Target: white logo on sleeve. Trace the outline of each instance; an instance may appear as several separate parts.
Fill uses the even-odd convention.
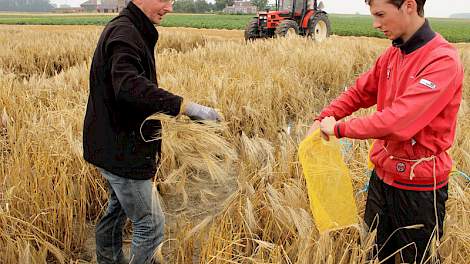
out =
[[[419,83],[423,85],[429,87],[427,88],[436,89],[437,87],[438,86],[434,83],[426,79],[421,79]]]

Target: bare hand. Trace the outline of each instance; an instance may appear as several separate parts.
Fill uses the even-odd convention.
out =
[[[308,137],[310,135],[319,128],[320,128],[320,121],[316,120],[314,122],[309,129],[305,137]]]
[[[330,140],[329,139],[329,136],[335,136],[334,129],[337,122],[333,116],[331,116],[323,119],[320,124],[321,131],[326,135],[328,136],[328,138],[326,138],[326,140]]]
[[[309,129],[305,137],[307,137],[313,133],[315,131],[320,128],[320,126],[321,122],[317,120],[316,119]],[[320,133],[321,137],[325,139],[325,140],[329,140],[329,139],[328,135],[324,134],[321,130]]]

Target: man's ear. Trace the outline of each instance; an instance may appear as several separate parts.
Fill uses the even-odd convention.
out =
[[[401,7],[407,14],[411,15],[415,13],[418,14],[417,8],[417,4],[415,0],[405,0]]]

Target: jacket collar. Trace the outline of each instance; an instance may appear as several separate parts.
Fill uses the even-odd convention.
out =
[[[407,42],[402,42],[404,41],[400,38],[396,39],[392,43],[394,47],[400,48],[400,50],[406,54],[409,54],[425,45],[426,44],[434,38],[436,34],[431,28],[428,19],[426,19],[424,24],[421,27]]]
[[[145,42],[153,49],[157,43],[158,37],[158,32],[155,26],[140,8],[138,7],[131,1],[121,12],[120,15],[128,17],[131,21],[134,24],[141,34]]]

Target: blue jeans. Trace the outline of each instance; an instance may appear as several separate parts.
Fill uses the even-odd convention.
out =
[[[103,169],[99,168],[100,172],[107,179],[109,194],[108,206],[104,215],[96,226],[96,245],[97,263],[102,264],[114,263],[121,264],[125,263],[140,264],[152,263],[152,257],[157,246],[162,242],[164,235],[164,215],[161,209],[158,196],[151,180],[136,180],[124,178],[113,174]],[[126,218],[130,219],[133,225],[133,233],[131,249],[131,255],[128,260],[124,255],[122,249],[122,233]]]

